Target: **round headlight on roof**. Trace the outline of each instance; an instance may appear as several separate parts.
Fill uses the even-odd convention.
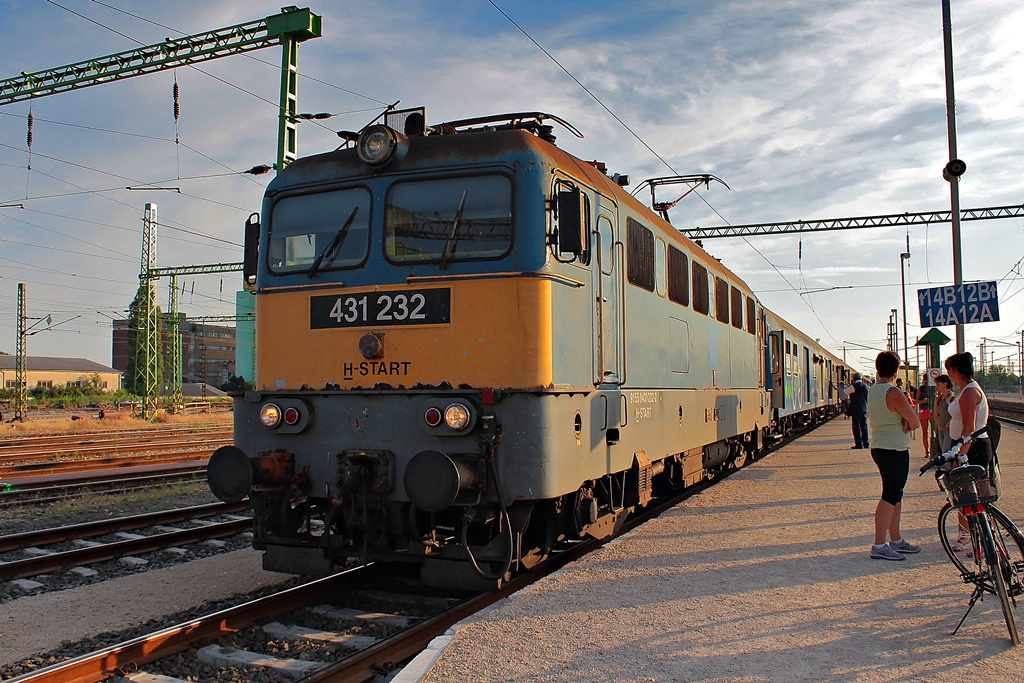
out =
[[[402,158],[407,150],[409,138],[386,126],[378,124],[368,127],[359,136],[356,147],[359,158],[365,163],[372,166],[382,166],[393,158]]]

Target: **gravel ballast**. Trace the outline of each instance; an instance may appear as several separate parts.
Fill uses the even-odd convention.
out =
[[[949,635],[966,608],[970,593],[941,548],[935,529],[937,514],[944,501],[931,474],[918,478],[917,469],[924,461],[919,433],[912,451],[912,469],[904,503],[903,532],[923,550],[901,562],[869,559],[873,514],[880,490],[880,478],[867,450],[853,450],[850,421],[838,418],[596,552],[454,627],[454,637],[420,681],[424,683],[535,681],[759,681],[782,680],[877,681],[906,680],[943,681],[1019,681],[1024,671],[1024,646],[1011,648],[998,601],[991,597],[975,606],[957,636]],[[999,450],[1004,494],[998,506],[1020,525],[1024,522],[1024,432],[1006,426]],[[1024,600],[1018,600],[1017,621],[1024,629]]]
[[[264,571],[261,564],[262,553],[247,548],[164,569],[152,570],[78,588],[26,597],[9,602],[0,607],[0,666],[10,664],[30,656],[58,648],[62,643],[83,640],[105,632],[116,632],[214,601],[253,591],[290,580],[291,576]]]

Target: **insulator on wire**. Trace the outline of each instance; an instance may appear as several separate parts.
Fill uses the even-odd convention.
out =
[[[256,175],[261,175],[266,173],[272,170],[272,166],[265,165],[261,164],[262,165],[256,165],[241,173]]]
[[[33,143],[33,135],[34,117],[31,111],[30,111],[27,118],[27,147],[31,150]]]
[[[180,90],[178,84],[175,79],[173,86],[173,113],[175,121],[178,121],[180,115],[179,94]]]
[[[301,113],[296,115],[298,119],[311,120],[325,120],[333,117],[333,114],[324,112],[319,113]]]

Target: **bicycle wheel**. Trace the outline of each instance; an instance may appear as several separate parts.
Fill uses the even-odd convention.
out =
[[[995,541],[1003,556],[1007,558],[1007,562],[1004,568],[1004,577],[1010,597],[1024,595],[1024,534],[1013,523],[1010,519],[992,504],[987,507],[992,524],[993,534]]]
[[[981,514],[979,518],[982,537],[986,568],[985,574],[991,578],[994,588],[994,592],[1000,603],[1011,642],[1015,646],[1020,644],[1020,640],[1016,625],[1011,602],[1007,589],[1004,571],[1008,571],[1009,558],[998,550],[993,534],[993,530],[987,514]]]
[[[969,524],[970,520],[961,516],[956,508],[947,502],[938,514],[938,529],[940,541],[951,562],[956,566],[964,582],[973,583],[980,586],[986,591],[991,593],[995,590],[990,581],[986,586],[979,561],[977,543],[978,533],[971,533],[971,548],[957,551],[953,549],[962,533],[964,528],[970,529]]]
[[[995,505],[988,505],[987,509],[992,521],[991,528],[996,546],[1009,560],[1004,570],[1004,577],[1008,592],[1012,597],[1024,594],[1024,535]],[[960,573],[963,581],[981,586],[987,593],[995,593],[995,585],[985,577],[975,552],[971,558],[967,556],[967,551],[955,551],[951,548],[956,544],[960,531],[961,518],[954,507],[947,503],[940,511],[938,518],[938,531],[943,548]],[[972,545],[978,545],[978,537],[976,533]]]

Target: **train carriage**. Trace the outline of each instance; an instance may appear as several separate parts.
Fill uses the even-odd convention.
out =
[[[252,499],[255,513],[254,546],[265,551],[266,569],[320,575],[353,557],[419,562],[428,581],[498,585],[511,571],[532,566],[562,539],[610,535],[631,509],[648,503],[655,487],[691,485],[758,454],[765,440],[835,412],[837,358],[764,309],[744,282],[623,189],[625,180],[556,147],[549,115],[531,112],[427,126],[415,110],[350,135],[356,146],[297,160],[267,188],[262,212],[246,224],[246,276],[256,296],[257,388],[235,399],[235,445],[217,450],[207,470],[211,488],[222,500]],[[774,340],[791,353],[773,355]]]

